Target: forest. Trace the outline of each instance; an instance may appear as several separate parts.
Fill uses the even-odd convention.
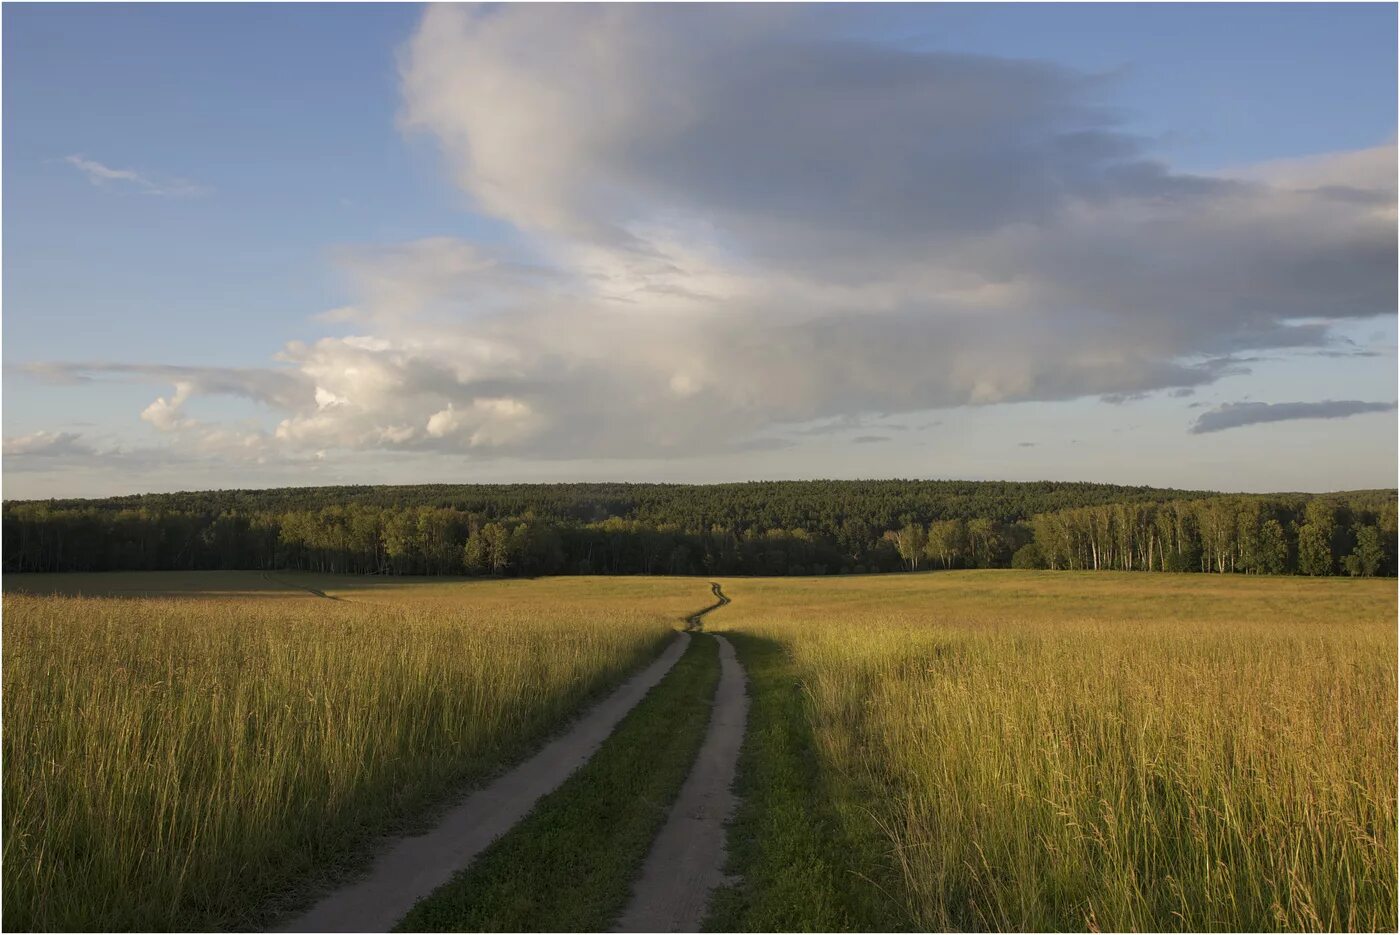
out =
[[[612,484],[368,486],[191,492],[84,500],[11,501],[3,506],[4,570],[29,572],[199,569],[250,569],[398,575],[691,574],[740,575],[815,575],[996,567],[1365,576],[1396,574],[1396,490],[1319,494],[1230,494],[1081,483],[884,480],[764,482],[708,485]]]

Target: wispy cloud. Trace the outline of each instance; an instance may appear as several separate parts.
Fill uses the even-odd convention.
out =
[[[75,168],[97,186],[116,184],[129,186],[145,194],[164,196],[187,197],[206,194],[210,191],[207,187],[182,178],[146,174],[135,170],[114,168],[79,154],[64,156],[64,161]]]
[[[839,416],[819,420],[814,423],[795,428],[787,428],[784,433],[793,436],[819,437],[862,430],[895,431],[907,431],[909,426],[901,424],[883,422],[876,419],[846,414]]]
[[[1289,420],[1342,418],[1365,413],[1387,412],[1396,410],[1396,403],[1348,400],[1340,401],[1327,400],[1318,402],[1263,403],[1259,402],[1228,403],[1200,415],[1190,429],[1193,434],[1211,433],[1256,424]]]
[[[38,431],[27,435],[5,437],[3,444],[3,453],[5,457],[51,458],[72,455],[91,454],[92,448],[83,441],[78,433]]]
[[[316,401],[314,380],[300,371],[262,368],[195,367],[101,361],[79,362],[35,362],[19,365],[17,369],[38,380],[59,385],[87,384],[110,380],[143,383],[169,383],[177,388],[172,404],[179,405],[193,395],[207,396],[216,395],[240,397],[281,409],[311,406]]]

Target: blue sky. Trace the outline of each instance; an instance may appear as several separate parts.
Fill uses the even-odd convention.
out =
[[[1395,483],[1394,412],[1277,421],[1200,435],[1188,431],[1202,411],[1243,402],[1395,402],[1394,258],[1395,8],[1390,5],[846,5],[753,13],[725,9],[424,11],[414,5],[7,5],[4,9],[4,421],[7,497],[295,483],[604,478],[701,480],[817,476],[1046,477],[1233,489],[1330,489]],[[1237,243],[1266,287],[1255,291],[1218,265]],[[1327,195],[1342,185],[1375,194],[1381,215]],[[807,348],[764,375],[764,342]],[[1189,187],[1191,205],[1164,219],[1141,213]],[[1205,180],[1247,179],[1256,189],[1200,194]],[[1283,171],[1263,163],[1364,152]],[[1026,323],[1026,349],[1001,342],[1011,322]]]

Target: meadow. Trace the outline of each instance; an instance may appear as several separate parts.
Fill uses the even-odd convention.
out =
[[[722,929],[789,927],[1038,930],[1394,930],[1396,923],[1396,593],[1393,581],[1090,573],[975,571],[880,577],[723,581],[733,603],[708,620],[709,629],[732,632],[750,671],[755,698],[744,770],[748,799],[733,830],[733,870],[747,880],[720,899],[711,926]]]
[[[699,579],[560,579],[548,581],[388,581],[384,579],[224,572],[6,576],[3,712],[5,926],[11,930],[129,930],[246,929],[264,926],[321,884],[352,870],[379,836],[423,819],[451,793],[522,756],[583,706],[656,654],[687,614],[709,604],[709,587]]]
[[[1394,580],[988,570],[871,576],[719,579],[732,602],[705,617],[704,628],[729,634],[747,670],[751,705],[728,848],[734,883],[716,894],[708,925],[717,930],[1393,930],[1396,925],[1396,592]],[[584,705],[656,655],[683,617],[713,602],[706,578],[424,579],[177,572],[6,577],[4,648],[4,892],[7,929],[254,929],[277,923],[319,889],[356,872],[382,834],[425,824],[451,795],[526,755]],[[684,775],[707,718],[716,662],[704,636],[586,766],[403,923],[403,928],[606,928]]]

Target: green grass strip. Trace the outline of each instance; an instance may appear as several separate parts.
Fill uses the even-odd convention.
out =
[[[749,677],[750,715],[736,783],[741,802],[728,834],[729,872],[741,881],[715,892],[706,931],[830,932],[907,930],[912,924],[887,893],[895,892],[897,878],[877,827],[849,796],[843,796],[823,773],[815,751],[802,688],[789,656],[774,642],[731,631],[725,634],[734,644]]]
[[[718,641],[698,634],[671,672],[629,714],[589,762],[466,869],[414,907],[395,929],[399,931],[605,931],[624,910],[632,884],[692,765],[706,733],[719,674]]]

